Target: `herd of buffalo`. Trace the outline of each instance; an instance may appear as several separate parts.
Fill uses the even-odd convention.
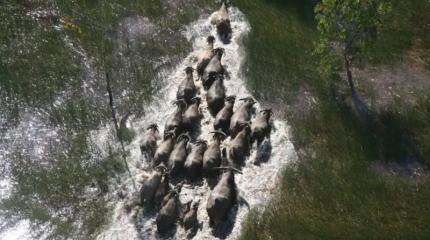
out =
[[[214,48],[215,37],[209,36],[207,40],[208,46],[199,54],[196,68],[190,67],[185,68],[186,76],[179,85],[175,102],[176,108],[173,114],[166,119],[162,142],[157,144],[159,138],[158,125],[154,124],[148,126],[141,142],[141,150],[152,167],[152,174],[143,183],[140,189],[140,204],[159,210],[156,218],[157,232],[162,235],[168,233],[179,221],[187,232],[194,231],[199,224],[197,217],[198,201],[191,201],[184,206],[178,201],[183,181],[195,182],[205,177],[212,190],[206,204],[206,209],[210,220],[208,224],[212,227],[226,220],[232,208],[241,200],[237,191],[234,175],[245,165],[245,161],[254,142],[261,144],[264,139],[269,137],[271,129],[270,119],[272,114],[270,109],[263,110],[251,121],[255,102],[252,96],[240,99],[243,103],[234,112],[234,107],[236,100],[235,96],[226,96],[226,90],[224,84],[224,79],[229,77],[221,62],[224,52],[224,48]],[[227,6],[223,3],[221,9],[212,15],[211,23],[215,25],[220,39],[231,38],[232,32]],[[198,137],[202,116],[200,106],[203,100],[200,96],[205,96],[208,110],[214,118],[212,131],[213,137],[210,143]],[[196,81],[200,81],[204,91],[196,87]],[[229,143],[222,143],[230,136]],[[196,80],[193,73],[197,74]]]

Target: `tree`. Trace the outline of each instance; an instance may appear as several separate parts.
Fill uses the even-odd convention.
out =
[[[334,58],[342,61],[345,69],[348,83],[351,90],[354,94],[355,90],[351,68],[355,60],[359,58],[369,48],[376,38],[378,30],[383,21],[385,15],[390,8],[386,0],[323,0],[315,7],[317,27],[320,34],[320,38],[317,45],[316,51],[321,57],[323,65],[330,65],[333,61],[326,61]]]

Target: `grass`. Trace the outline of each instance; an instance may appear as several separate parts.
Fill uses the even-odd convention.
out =
[[[93,239],[98,232],[98,228],[106,222],[106,217],[110,210],[107,204],[108,199],[105,195],[104,188],[109,180],[124,171],[120,156],[114,153],[110,155],[107,159],[94,157],[98,154],[94,149],[89,149],[92,144],[85,140],[86,134],[81,134],[74,137],[70,144],[70,149],[63,148],[52,154],[53,162],[48,165],[35,161],[23,154],[16,158],[10,163],[11,179],[15,187],[11,195],[0,202],[1,219],[7,220],[4,222],[11,225],[23,219],[28,219],[31,223],[33,237],[44,236],[49,239],[56,239],[68,237],[79,239]],[[92,194],[88,194],[89,187],[96,190]],[[76,223],[83,224],[83,228]]]
[[[404,54],[405,51],[416,45],[421,48],[425,49],[425,59],[428,70],[430,66],[429,50],[430,48],[430,37],[428,33],[430,30],[429,21],[430,23],[430,14],[428,14],[430,7],[427,1],[391,1],[393,11],[389,15],[386,21],[390,23],[385,25],[380,34],[379,39],[370,51],[369,58],[368,60],[372,63],[385,63],[395,61],[403,60]]]
[[[27,151],[20,151],[24,146],[17,147],[13,140],[1,139],[1,144],[12,144],[15,150],[2,159],[1,172],[5,171],[10,178],[13,190],[9,197],[0,200],[0,231],[22,220],[29,220],[35,237],[42,235],[49,239],[94,239],[104,225],[108,223],[111,214],[108,203],[115,196],[106,192],[113,189],[111,185],[124,171],[120,155],[113,145],[104,156],[90,139],[90,131],[100,129],[111,121],[105,86],[105,71],[111,73],[115,102],[119,118],[129,111],[138,116],[145,113],[145,105],[159,88],[157,75],[162,70],[174,66],[187,53],[191,46],[181,34],[182,27],[195,19],[213,5],[205,1],[186,1],[174,10],[163,2],[150,0],[102,1],[75,0],[65,1],[18,1],[6,0],[0,4],[0,56],[0,85],[1,117],[8,120],[0,128],[0,136],[18,126],[23,119],[25,110],[42,119],[44,126],[57,130],[60,143],[54,143],[44,152],[42,164],[32,155],[34,144],[31,139]],[[125,19],[135,19],[139,16],[145,17],[157,29],[149,37],[139,33],[135,40],[117,31]],[[54,9],[57,15],[37,17],[30,14],[39,9]],[[120,51],[119,43],[127,46]],[[89,188],[97,193],[88,193]],[[121,43],[120,36],[125,38]]]
[[[312,40],[316,37],[312,27],[312,20],[308,18],[309,13],[299,8],[303,5],[290,1],[267,1],[263,3],[260,1],[236,1],[238,6],[246,15],[251,21],[252,28],[251,35],[246,43],[248,50],[247,73],[250,89],[258,89],[258,91],[252,91],[254,95],[264,99],[272,98],[280,98],[289,99],[293,94],[289,93],[296,91],[300,86],[303,79],[309,79],[314,77],[315,73],[315,67],[306,63],[312,60]],[[292,14],[284,14],[286,9],[291,9]]]
[[[298,7],[297,1],[242,1],[235,2],[250,20],[253,31],[247,43],[248,53],[248,84],[251,89],[258,89],[260,99],[277,106],[277,111],[286,114],[292,129],[292,138],[299,155],[299,161],[285,170],[278,193],[263,212],[253,210],[245,223],[241,238],[246,240],[263,239],[424,239],[430,238],[430,231],[427,227],[430,223],[430,183],[426,177],[404,177],[373,170],[372,165],[377,162],[396,163],[403,167],[408,158],[414,158],[429,167],[429,111],[430,103],[426,95],[421,96],[415,105],[409,106],[393,103],[381,109],[368,108],[368,114],[364,120],[358,117],[349,97],[341,92],[345,83],[331,80],[317,71],[317,59],[311,55],[313,44],[317,37],[312,19],[308,17],[312,12],[312,6]],[[427,23],[416,26],[413,19],[428,19],[430,14],[426,10],[430,4],[423,1],[393,1],[392,21],[387,22],[374,49],[367,56],[365,65],[397,64],[402,62],[404,54],[411,46],[413,39],[426,38],[425,33],[429,20],[420,20]],[[301,101],[305,92],[316,99],[315,103],[303,109],[306,104]],[[423,43],[422,47],[427,55],[429,50]],[[364,87],[360,94],[368,94]]]
[[[270,207],[259,216],[249,219],[245,228],[242,239],[376,239],[427,239],[430,233],[426,226],[430,222],[428,200],[430,194],[428,181],[408,181],[395,177],[381,175],[377,172],[369,171],[369,163],[374,160],[377,148],[373,145],[374,137],[370,135],[360,127],[356,126],[351,116],[341,110],[334,112],[338,103],[334,102],[322,103],[320,111],[313,112],[311,117],[299,123],[293,122],[295,136],[300,135],[311,153],[301,156],[297,166],[287,168],[283,177],[279,195],[275,197]]]
[[[145,104],[157,89],[152,61],[168,56],[172,60],[162,67],[172,66],[186,53],[190,46],[184,39],[169,37],[170,32],[179,32],[182,26],[213,7],[213,1],[188,0],[172,17],[166,17],[167,1],[93,1],[83,0],[34,2],[8,1],[1,6],[0,41],[0,96],[3,103],[0,107],[8,122],[0,131],[19,124],[21,108],[31,109],[49,115],[49,126],[59,127],[67,144],[58,149],[54,149],[46,156],[52,165],[48,167],[41,166],[29,156],[16,152],[8,162],[11,169],[14,191],[10,197],[0,203],[0,219],[7,219],[10,224],[23,219],[31,220],[35,234],[46,233],[52,239],[74,238],[92,239],[107,221],[109,210],[106,206],[106,194],[100,191],[100,195],[82,198],[89,187],[104,189],[107,182],[123,171],[116,152],[112,152],[108,158],[94,159],[88,133],[109,121],[104,86],[103,71],[112,67],[115,97],[125,92],[130,93],[117,101],[120,116],[129,111],[144,115]],[[416,105],[399,109],[395,104],[377,112],[376,121],[363,123],[354,116],[348,103],[338,96],[338,88],[341,83],[330,81],[317,71],[317,61],[312,53],[317,34],[314,27],[312,1],[287,0],[238,0],[233,3],[244,11],[252,26],[252,32],[246,43],[248,56],[246,71],[249,87],[257,98],[277,106],[278,112],[287,117],[292,128],[293,140],[301,159],[296,166],[286,169],[278,194],[265,212],[254,212],[249,218],[243,232],[242,239],[273,239],[370,238],[415,239],[429,237],[429,182],[424,179],[407,179],[383,175],[369,169],[372,162],[379,161],[401,161],[406,156],[412,155],[429,164],[430,106],[427,96],[422,96]],[[417,39],[421,39],[420,47],[428,50],[428,3],[424,1],[396,1],[392,18],[366,61],[372,64],[391,64],[402,60],[403,52],[410,48]],[[136,54],[125,55],[124,59],[115,59],[114,48],[115,30],[122,19],[142,14],[159,27],[159,35],[144,46],[131,42],[129,51]],[[81,58],[62,42],[66,35],[76,44],[80,45],[94,61],[92,68],[96,71],[93,99],[82,97],[81,85],[85,73]],[[62,15],[71,25],[63,31],[55,30],[58,18],[36,21],[25,13],[42,4],[49,7],[54,2]],[[65,104],[55,108],[56,94],[63,91],[72,92]],[[430,54],[426,50],[427,64]],[[312,97],[316,100],[306,103]]]

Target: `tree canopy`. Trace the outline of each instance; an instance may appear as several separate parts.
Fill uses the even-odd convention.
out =
[[[354,85],[352,81],[351,67],[352,61],[362,55],[374,41],[377,36],[378,29],[383,22],[384,17],[389,9],[389,4],[384,0],[322,0],[316,7],[316,13],[317,27],[320,34],[320,38],[316,50],[317,54],[322,55],[323,64],[327,65],[333,57],[341,58],[344,63],[347,74],[348,82],[352,91],[354,91]]]

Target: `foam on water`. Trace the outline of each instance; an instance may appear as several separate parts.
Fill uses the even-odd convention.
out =
[[[62,128],[50,125],[49,112],[41,108],[23,107],[19,112],[19,124],[11,127],[6,127],[6,120],[3,115],[0,115],[0,134],[0,163],[3,173],[0,177],[0,200],[8,198],[13,190],[13,183],[10,177],[10,167],[11,161],[18,156],[25,157],[29,160],[39,165],[49,167],[52,162],[57,160],[50,155],[51,151],[62,150],[64,142]],[[93,68],[93,59],[90,59],[87,54],[78,41],[74,42],[64,31],[63,41],[76,55],[81,58],[80,62],[82,66],[83,79],[81,88],[84,96],[91,100],[96,101],[92,87],[95,83],[96,74]],[[6,239],[11,240],[18,239],[22,240],[31,239],[30,220],[22,220],[12,227],[0,232],[0,239]],[[71,98],[72,90],[69,89],[57,92],[53,104],[54,107],[58,108]],[[59,14],[55,10],[35,11],[29,14],[35,19],[50,15],[55,16]],[[7,225],[7,218],[3,223],[0,219],[0,226]],[[53,26],[60,31],[65,30],[60,26]],[[14,99],[9,101],[19,101]],[[42,235],[40,239],[45,238]],[[66,155],[65,150],[62,151]]]
[[[20,221],[15,227],[8,229],[0,234],[0,239],[11,240],[30,240],[31,238],[29,237],[30,235],[28,231],[29,227],[29,225],[28,221]]]
[[[5,199],[10,196],[12,189],[13,191],[12,181],[9,176],[9,166],[11,159],[15,159],[17,153],[21,154],[22,157],[28,157],[29,160],[36,162],[41,165],[48,166],[50,161],[53,160],[47,157],[46,153],[49,149],[57,147],[61,143],[61,138],[59,133],[59,129],[52,127],[47,124],[47,114],[41,110],[39,111],[24,109],[21,114],[20,123],[16,126],[9,129],[2,135],[0,135],[0,163],[2,167],[3,174],[0,178],[0,200]],[[29,234],[29,223],[26,219],[18,222],[16,226],[7,230],[0,232],[0,239],[7,239],[13,240],[17,239],[23,240],[30,239]],[[6,222],[8,221],[2,222],[0,218],[0,226],[9,224]]]
[[[0,159],[5,160],[11,157],[11,154],[18,152],[25,156],[29,156],[32,161],[37,161],[41,164],[48,163],[43,161],[45,157],[44,153],[46,152],[47,148],[51,148],[54,144],[59,142],[60,138],[58,133],[59,129],[46,125],[47,114],[41,110],[36,112],[31,110],[25,109],[21,115],[19,125],[6,131],[1,141],[0,150]]]
[[[207,18],[202,18],[187,26],[184,34],[189,41],[193,43],[193,51],[172,71],[163,73],[160,79],[164,79],[164,86],[154,98],[152,103],[148,106],[144,117],[131,121],[131,127],[138,133],[138,137],[126,148],[130,153],[127,159],[134,179],[138,180],[149,173],[142,170],[147,168],[146,163],[142,156],[139,148],[144,129],[152,123],[156,123],[162,128],[168,116],[172,114],[175,109],[171,102],[175,99],[178,85],[185,76],[184,69],[188,66],[195,66],[196,55],[206,46],[206,38],[210,35],[216,36],[216,31]],[[271,154],[269,161],[258,166],[253,164],[259,154],[254,145],[246,165],[243,169],[243,174],[236,174],[236,182],[241,195],[247,200],[251,207],[259,207],[268,201],[276,186],[281,168],[287,163],[295,160],[296,156],[293,145],[288,137],[289,127],[285,121],[273,120],[274,129],[271,136]],[[223,65],[227,67],[231,79],[224,82],[228,95],[236,95],[238,99],[250,95],[245,86],[244,77],[241,73],[245,58],[245,51],[243,40],[251,30],[250,26],[245,17],[238,9],[233,7],[230,10],[233,35],[231,43],[224,45],[218,38],[214,47],[222,47],[226,50],[222,60]],[[110,225],[99,235],[97,239],[160,239],[156,232],[155,216],[144,216],[141,209],[133,213],[126,213],[125,206],[128,200],[115,199],[113,203],[114,211]],[[206,203],[211,190],[205,183],[199,186],[184,184],[180,196],[181,203],[185,203],[191,200],[201,199],[198,214],[198,218],[202,226],[193,239],[214,239],[206,210]],[[244,206],[239,206],[231,218],[232,229],[226,231],[226,239],[235,239],[240,233],[241,225],[249,210]],[[212,137],[209,133],[213,127],[213,119],[208,112],[206,102],[203,100],[201,107],[204,117],[202,121],[201,138],[210,142]],[[128,177],[124,176],[124,184],[120,189],[127,192],[127,199],[136,194]],[[181,227],[178,227],[172,239],[185,239],[186,235]],[[204,91],[200,90],[201,97],[205,100]],[[260,105],[256,103],[257,113]],[[267,146],[263,150],[270,150]],[[136,187],[140,187],[139,180]],[[240,105],[238,101],[236,108]]]

